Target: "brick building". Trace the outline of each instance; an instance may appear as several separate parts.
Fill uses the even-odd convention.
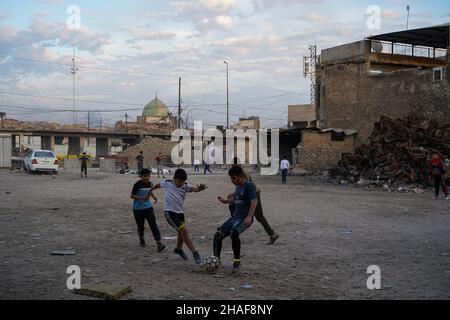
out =
[[[370,37],[364,40],[328,49],[322,51],[316,71],[317,79],[316,112],[319,128],[339,128],[358,130],[357,144],[366,143],[373,129],[373,125],[383,115],[393,118],[422,114],[443,121],[450,122],[450,96],[449,79],[450,71],[449,24],[432,27],[391,33]]]

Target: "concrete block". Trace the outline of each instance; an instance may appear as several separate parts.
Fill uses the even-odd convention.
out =
[[[100,159],[100,171],[102,172],[115,173],[116,171],[116,164],[115,159]]]
[[[81,167],[79,159],[65,159],[64,162],[64,170],[67,171],[75,172],[76,171],[80,171],[80,167]]]
[[[117,285],[93,284],[82,284],[81,289],[77,289],[74,291],[76,294],[105,299],[108,300],[115,300],[133,291],[131,286]]]

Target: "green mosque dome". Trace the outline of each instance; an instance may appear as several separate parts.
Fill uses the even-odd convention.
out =
[[[167,106],[160,100],[158,99],[157,94],[155,98],[155,99],[148,103],[143,110],[142,115],[144,117],[164,117],[168,116],[169,111]]]

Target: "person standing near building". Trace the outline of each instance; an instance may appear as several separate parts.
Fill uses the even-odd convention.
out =
[[[90,160],[86,153],[87,152],[83,152],[82,158],[81,156],[79,159],[80,162],[81,160],[81,169],[80,176],[83,177],[83,171],[84,173],[84,177],[88,178],[87,177],[87,163],[91,161]]]
[[[435,190],[435,195],[434,199],[437,200],[439,196],[440,190],[441,186],[445,195],[445,199],[448,200],[450,199],[448,193],[448,189],[447,185],[445,181],[445,165],[440,155],[436,153],[434,153],[431,160],[430,161],[429,165],[430,169],[430,173],[434,180]]]
[[[138,175],[140,175],[142,170],[144,167],[144,160],[143,151],[140,151],[140,153],[136,158],[138,170]]]
[[[160,171],[161,173],[163,178],[165,179],[164,172],[162,167],[161,162],[163,158],[163,156],[161,152],[160,151],[158,155],[155,159],[157,168],[158,179],[160,176]]]
[[[285,155],[283,160],[281,161],[280,168],[282,176],[282,183],[286,184],[287,182],[288,170],[289,172],[290,164],[288,160],[287,161],[287,156]]]
[[[194,172],[199,172],[200,160],[196,159],[194,159]]]

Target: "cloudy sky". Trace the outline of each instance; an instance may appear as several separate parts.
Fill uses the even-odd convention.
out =
[[[308,54],[308,44],[316,44],[319,50],[348,42],[360,40],[367,36],[404,29],[406,25],[406,6],[411,5],[410,28],[423,27],[450,22],[450,2],[446,0],[369,0],[349,1],[327,0],[154,0],[103,1],[51,0],[18,1],[1,0],[0,5],[0,111],[5,111],[9,117],[27,120],[49,120],[70,123],[73,119],[72,113],[63,111],[72,109],[72,95],[73,83],[70,71],[74,47],[78,70],[76,77],[76,110],[91,110],[92,126],[98,125],[100,115],[105,123],[113,123],[129,114],[133,120],[157,93],[175,114],[178,96],[178,77],[182,77],[182,95],[183,119],[189,114],[189,119],[203,120],[207,125],[224,125],[226,121],[226,60],[229,64],[230,98],[230,123],[243,116],[260,116],[265,127],[278,127],[287,123],[287,104],[309,103],[309,82],[302,74],[302,57]],[[373,4],[381,9],[381,28],[373,31],[367,27],[368,9]],[[79,112],[76,121],[80,123],[87,123],[87,113]],[[79,20],[76,13],[71,5],[80,9]]]

